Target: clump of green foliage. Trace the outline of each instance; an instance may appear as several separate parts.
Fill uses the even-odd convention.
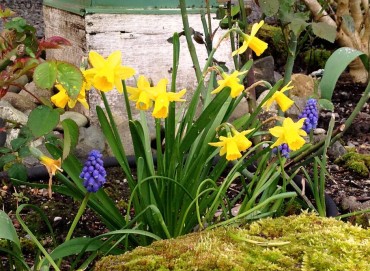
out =
[[[298,216],[282,217],[274,219],[269,218],[260,220],[241,227],[228,226],[191,234],[171,240],[164,240],[158,241],[147,247],[138,247],[132,251],[119,256],[109,256],[104,258],[96,264],[95,271],[106,270],[293,270],[370,270],[370,264],[367,260],[370,254],[370,231],[356,226],[333,219],[319,217],[312,213],[305,213]]]
[[[327,61],[331,54],[331,51],[324,49],[317,48],[313,48],[309,50],[308,50],[303,53],[304,59],[304,63],[313,70],[320,69],[324,68]]]
[[[357,152],[354,148],[351,148],[347,153],[340,157],[335,160],[335,163],[340,164],[344,164],[344,166],[353,171],[364,177],[369,176],[370,170],[369,172],[370,164],[370,154],[361,154]]]

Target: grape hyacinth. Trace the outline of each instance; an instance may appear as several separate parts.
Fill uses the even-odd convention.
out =
[[[96,192],[101,188],[106,181],[106,172],[103,165],[103,160],[101,159],[102,155],[98,150],[92,150],[89,154],[86,162],[85,163],[81,173],[80,176],[84,181],[83,184],[87,191],[95,193]]]
[[[318,111],[317,102],[315,99],[311,98],[307,101],[305,108],[304,109],[298,117],[299,119],[304,118],[306,118],[302,128],[307,133],[309,133],[311,130],[316,128],[318,123]]]
[[[288,158],[290,157],[290,154],[289,154],[291,150],[290,150],[289,146],[285,143],[282,144],[276,148],[273,149],[273,152],[276,153],[278,152],[276,151],[279,151],[283,157]]]

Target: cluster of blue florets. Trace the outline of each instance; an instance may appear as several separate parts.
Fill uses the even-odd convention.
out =
[[[298,117],[299,119],[304,118],[306,118],[304,123],[302,129],[308,133],[313,129],[315,129],[317,127],[318,121],[318,111],[317,102],[315,99],[311,98],[307,101],[305,108],[304,109]]]
[[[278,150],[279,152],[283,157],[288,158],[290,157],[290,151],[291,151],[289,147],[286,143],[284,143],[282,144],[276,148],[274,148],[274,150],[275,154]]]
[[[95,193],[96,192],[103,186],[106,181],[106,172],[103,165],[103,160],[101,159],[102,155],[98,150],[92,150],[89,154],[86,162],[85,163],[81,173],[80,176],[84,181],[83,184],[87,191]]]

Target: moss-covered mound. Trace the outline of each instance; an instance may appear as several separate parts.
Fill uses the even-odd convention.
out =
[[[243,227],[224,227],[191,234],[175,239],[155,242],[147,247],[139,247],[123,255],[106,257],[96,264],[95,271],[112,270],[218,270],[301,270],[320,271],[327,270],[370,271],[370,231],[333,219],[321,218],[311,214],[304,214],[299,216],[283,217],[275,219],[263,219]]]

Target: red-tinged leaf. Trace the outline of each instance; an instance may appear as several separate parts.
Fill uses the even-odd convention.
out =
[[[66,39],[62,37],[56,36],[54,36],[49,38],[41,40],[39,43],[39,50],[50,49],[57,49],[62,47],[63,46],[71,46],[72,44]]]

